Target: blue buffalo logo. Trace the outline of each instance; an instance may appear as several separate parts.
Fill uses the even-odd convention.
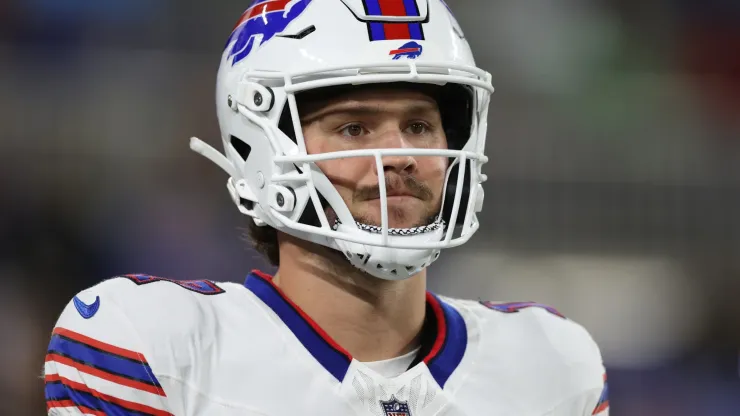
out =
[[[305,11],[311,0],[255,0],[253,4],[244,12],[234,28],[227,42],[227,46],[233,43],[228,57],[233,58],[232,65],[236,64],[248,56],[271,39],[277,34],[285,30],[288,25]]]
[[[423,49],[419,43],[412,41],[406,43],[399,48],[390,51],[388,55],[393,55],[393,60],[397,60],[403,57],[410,59],[415,59],[419,57],[422,53]]]

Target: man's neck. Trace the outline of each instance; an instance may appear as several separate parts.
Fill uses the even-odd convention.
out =
[[[426,276],[424,271],[411,278],[400,281],[387,281],[370,276],[351,266],[338,252],[288,237],[280,243],[280,266],[273,281],[285,294],[305,312],[337,343],[359,361],[377,361],[396,357],[413,350],[418,346],[426,308]]]

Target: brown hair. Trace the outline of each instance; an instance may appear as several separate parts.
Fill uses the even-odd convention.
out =
[[[246,232],[248,238],[255,250],[268,260],[272,266],[279,266],[279,262],[280,258],[279,254],[278,237],[278,231],[272,227],[267,225],[261,226],[256,225],[253,220],[249,219],[249,223]]]

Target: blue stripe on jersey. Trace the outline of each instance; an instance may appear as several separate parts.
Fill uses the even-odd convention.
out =
[[[342,382],[352,359],[331,345],[331,343],[318,333],[310,323],[304,319],[296,309],[281,295],[273,284],[257,274],[250,273],[244,285],[272,309],[303,345],[310,354],[338,380]]]
[[[69,395],[66,390],[66,389],[60,381],[53,382],[45,382],[45,398],[47,401],[51,400],[55,400],[60,401],[69,399]]]
[[[68,357],[73,360],[109,373],[122,376],[139,382],[158,387],[161,387],[149,366],[140,362],[99,350],[95,348],[69,339],[63,336],[57,334],[52,337],[50,342],[48,352],[57,354]]]
[[[451,306],[443,302],[435,295],[433,295],[442,309],[446,323],[446,334],[444,344],[440,352],[427,364],[430,372],[441,388],[444,387],[445,383],[460,363],[466,350],[467,344],[467,328],[464,320],[458,311]]]
[[[103,412],[107,415],[116,416],[152,416],[149,413],[131,410],[121,406],[99,398],[87,392],[77,390],[64,385],[60,382],[47,382],[45,386],[45,396],[47,401],[58,401],[69,400],[78,406],[83,406]]]

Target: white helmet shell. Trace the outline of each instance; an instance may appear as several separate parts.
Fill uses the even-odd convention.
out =
[[[217,111],[224,149],[224,155],[194,137],[190,146],[215,162],[230,175],[227,185],[231,196],[240,211],[262,226],[269,226],[293,236],[341,251],[353,265],[376,277],[393,280],[404,279],[417,273],[438,258],[440,250],[464,244],[479,227],[476,213],[480,211],[483,199],[481,166],[488,160],[484,155],[487,111],[492,88],[490,74],[476,67],[469,45],[447,5],[441,0],[257,0],[242,16],[228,40],[219,68],[216,92]],[[442,85],[458,84],[470,92],[470,137],[457,149],[369,149],[316,154],[307,154],[297,110],[296,97],[299,92],[334,86],[400,82]],[[382,157],[394,155],[449,157],[450,161],[442,211],[434,224],[413,229],[389,229],[384,175],[379,174],[382,222],[375,226],[357,223],[340,195],[315,162],[339,158],[374,157],[382,173]],[[283,111],[288,112],[295,130],[292,138],[278,127]],[[330,221],[326,213],[330,207],[337,221]],[[308,211],[313,211],[313,221],[305,221]]]

